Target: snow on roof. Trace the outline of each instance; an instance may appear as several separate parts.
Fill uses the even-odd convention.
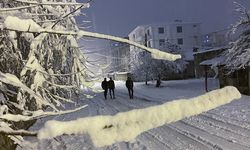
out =
[[[226,58],[224,57],[226,56],[218,56],[220,57],[215,57],[211,59],[206,60],[200,63],[200,65],[208,65],[215,66],[222,65],[224,62]]]
[[[206,50],[203,50],[198,52],[194,52],[193,55],[204,53],[211,52],[212,51],[216,51],[224,49],[228,49],[228,47],[226,46],[222,46],[224,47],[218,47]]]
[[[128,74],[130,72],[115,72],[115,74]]]

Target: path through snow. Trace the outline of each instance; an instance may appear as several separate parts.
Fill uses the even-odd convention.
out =
[[[117,143],[112,145],[100,148],[95,148],[87,135],[82,135],[60,136],[51,140],[44,140],[38,141],[33,138],[28,139],[33,143],[30,149],[46,149],[57,150],[61,149],[72,150],[122,150],[146,150],[150,149],[155,150],[174,150],[178,149],[199,150],[213,149],[220,150],[250,150],[250,97],[244,96],[239,100],[199,115],[184,119],[177,122],[147,131],[137,137],[134,141]],[[142,83],[135,83],[135,95],[133,100],[129,99],[123,82],[116,82],[116,100],[103,100],[103,93],[97,93],[94,99],[88,100],[79,100],[81,104],[89,104],[88,108],[75,113],[63,115],[47,119],[66,120],[71,120],[82,117],[100,115],[113,115],[119,112],[161,104],[167,101],[183,98],[189,98],[204,94],[203,80],[194,80],[167,81],[163,83],[163,87],[159,88],[156,88],[152,85],[146,86]],[[45,120],[39,120],[32,128],[31,130],[39,129],[43,124]],[[217,87],[217,82],[211,78],[209,81],[210,85],[209,89],[213,89]]]

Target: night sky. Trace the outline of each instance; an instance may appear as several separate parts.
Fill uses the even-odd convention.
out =
[[[163,23],[172,22],[178,18],[184,22],[197,22],[202,23],[202,33],[207,33],[226,28],[236,20],[236,14],[234,10],[233,0],[95,0],[91,3],[91,7],[85,12],[88,17],[78,19],[79,23],[83,19],[92,21],[90,30],[95,31],[101,33],[109,34],[122,37],[127,35],[138,25],[156,23]],[[236,0],[245,5],[250,9],[250,0]]]

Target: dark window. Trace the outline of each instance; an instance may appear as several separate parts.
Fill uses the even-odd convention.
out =
[[[183,40],[184,39],[180,38],[178,40],[177,38],[177,42],[179,45],[183,45]]]
[[[177,26],[177,33],[182,33],[182,26]]]
[[[164,28],[163,27],[159,27],[158,29],[158,33],[161,34],[165,33],[164,32]]]
[[[165,39],[159,39],[159,46],[163,46],[165,43]]]

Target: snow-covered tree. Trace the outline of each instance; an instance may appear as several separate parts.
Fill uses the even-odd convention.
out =
[[[0,92],[4,97],[1,105],[9,108],[7,113],[32,116],[36,110],[43,109],[50,107],[55,111],[63,107],[62,102],[69,102],[74,103],[69,98],[72,92],[75,92],[81,85],[90,86],[91,77],[86,67],[86,60],[78,47],[77,41],[77,37],[73,35],[66,35],[41,32],[38,30],[45,29],[50,29],[53,31],[78,31],[74,16],[82,14],[79,9],[89,7],[89,3],[78,3],[74,0],[46,0],[40,1],[14,0],[3,0],[0,4],[2,7],[0,11],[1,22],[0,39],[0,83],[1,87]],[[11,128],[15,127],[19,128],[17,123],[8,126]]]
[[[82,53],[78,45],[78,40],[83,37],[91,37],[103,39],[113,40],[130,44],[146,50],[150,52],[153,58],[161,59],[174,60],[180,58],[180,55],[174,55],[140,45],[125,39],[96,33],[87,32],[78,28],[74,17],[82,14],[80,10],[90,7],[89,3],[78,3],[74,0],[2,0],[0,3],[0,96],[1,100],[0,109],[0,133],[11,135],[37,135],[23,130],[13,130],[18,128],[14,122],[19,122],[33,120],[46,116],[72,112],[72,111],[61,112],[60,109],[64,107],[62,103],[66,102],[75,103],[70,98],[71,94],[79,89],[80,86],[90,87],[94,82],[92,79],[92,74],[86,66],[86,59]],[[53,112],[43,112],[48,107]],[[7,123],[8,119],[12,123]],[[75,110],[85,107],[83,106]]]
[[[239,21],[237,22],[236,22],[231,31],[232,34],[238,34],[240,35],[238,39],[235,41],[231,43],[231,48],[229,48],[229,50],[225,52],[226,60],[226,68],[230,71],[228,72],[233,72],[236,70],[243,69],[248,66],[250,66],[250,11],[248,11],[245,7],[240,4],[235,2],[236,10],[236,11],[240,13]]]
[[[143,51],[137,53],[137,58],[139,61],[139,63],[134,64],[133,73],[136,79],[139,80],[144,80],[147,85],[147,83],[148,80],[155,79],[159,81],[157,83],[161,83],[161,79],[170,75],[170,74],[177,73],[181,73],[186,67],[187,62],[183,59],[179,59],[175,61],[159,60],[153,59],[147,52]],[[169,42],[165,42],[164,45],[164,51],[165,51],[176,54],[181,54],[181,48],[177,45],[173,44]],[[157,86],[161,86],[158,84],[157,84]]]

